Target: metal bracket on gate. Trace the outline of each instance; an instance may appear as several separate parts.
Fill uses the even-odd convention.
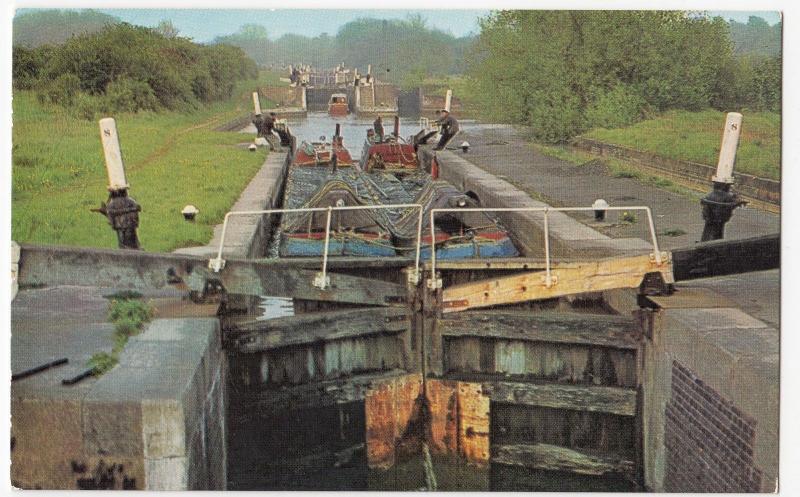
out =
[[[431,278],[427,280],[427,288],[433,290],[440,289],[443,287],[443,283],[441,278]]]

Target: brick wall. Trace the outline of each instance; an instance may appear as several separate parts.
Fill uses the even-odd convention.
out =
[[[671,397],[666,407],[665,443],[666,449],[666,468],[663,489],[668,492],[760,492],[762,473],[753,463],[756,422],[707,385],[689,369],[673,360]]]

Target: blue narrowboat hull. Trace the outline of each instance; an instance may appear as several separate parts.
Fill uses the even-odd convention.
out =
[[[328,253],[332,256],[346,255],[353,256],[362,256],[385,257],[398,255],[393,248],[374,243],[370,243],[357,238],[348,238],[341,240],[332,238],[329,242]],[[324,250],[324,239],[304,239],[289,237],[285,237],[281,244],[280,252],[283,257],[298,257],[313,256],[322,257]]]
[[[508,237],[498,240],[492,240],[472,242],[455,243],[440,247],[436,249],[436,257],[440,260],[454,260],[468,258],[484,258],[515,257],[519,255],[518,251],[510,239]],[[430,259],[431,248],[423,245],[420,256],[422,260],[426,260]]]

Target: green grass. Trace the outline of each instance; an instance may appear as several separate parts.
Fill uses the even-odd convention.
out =
[[[637,216],[631,212],[625,211],[620,215],[620,219],[623,223],[632,224],[633,224],[637,222]]]
[[[188,112],[115,114],[131,195],[141,206],[139,236],[143,249],[150,251],[170,251],[180,247],[205,244],[211,239],[214,225],[219,223],[263,162],[264,151],[254,153],[236,145],[249,137],[233,132],[216,132],[214,127],[249,111],[250,93],[261,81],[240,82],[235,98]],[[103,216],[89,211],[107,199],[106,175],[97,122],[84,120],[65,108],[41,105],[32,92],[18,91],[13,94],[12,209],[12,238],[19,242],[104,247],[117,247],[116,236]],[[187,203],[195,204],[201,211],[195,223],[186,223],[179,212]]]
[[[453,97],[459,99],[462,105],[462,109],[457,118],[473,118],[479,115],[480,105],[486,104],[480,96],[475,94],[467,77],[463,75],[443,75],[445,76],[429,77],[425,78],[420,84],[427,95],[436,95],[445,96],[447,89],[453,90]]]
[[[115,329],[114,336],[114,345],[111,352],[100,352],[95,354],[89,359],[87,366],[93,369],[93,374],[97,376],[101,375],[113,368],[118,363],[119,357],[130,337],[137,335],[141,332],[145,324],[151,320],[154,314],[154,308],[149,304],[136,299],[115,299],[109,303],[109,321],[114,324]]]
[[[704,164],[716,166],[725,118],[725,113],[712,110],[693,112],[673,110],[666,112],[655,118],[643,121],[626,128],[612,129],[596,128],[583,136],[601,141],[621,145],[675,159],[687,160]],[[767,112],[744,112],[743,123],[736,163],[736,171],[773,179],[780,179],[780,166],[781,162],[780,145],[781,122],[780,114]]]
[[[259,82],[260,86],[289,86],[291,82],[287,81],[281,81],[281,78],[289,78],[288,71],[267,70],[265,69],[259,71]]]

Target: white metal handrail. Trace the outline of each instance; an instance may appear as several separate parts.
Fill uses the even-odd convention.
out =
[[[428,287],[432,289],[441,287],[441,280],[436,277],[435,219],[436,213],[444,212],[544,212],[544,233],[545,265],[546,271],[545,284],[548,289],[554,284],[551,272],[548,215],[550,211],[566,212],[589,211],[601,210],[593,207],[564,207],[560,208],[548,207],[524,207],[490,208],[479,207],[481,208],[436,208],[430,210],[431,254],[431,277],[428,281]],[[602,209],[608,211],[638,211],[643,210],[647,213],[648,224],[654,250],[654,260],[657,265],[661,265],[662,261],[654,226],[653,218],[650,208],[646,206],[609,206]]]
[[[209,260],[209,268],[215,272],[219,272],[224,266],[225,262],[222,257],[229,218],[233,216],[256,215],[267,215],[289,213],[320,212],[327,212],[325,238],[323,256],[323,263],[321,272],[316,275],[313,284],[323,290],[329,285],[329,278],[327,274],[327,266],[329,246],[331,217],[333,211],[378,210],[405,209],[412,208],[418,210],[415,262],[415,269],[408,276],[410,282],[417,284],[419,280],[420,272],[419,268],[420,264],[421,238],[423,214],[423,206],[419,204],[393,204],[387,205],[337,206],[310,208],[278,209],[271,209],[252,211],[230,211],[225,215],[217,257]]]

